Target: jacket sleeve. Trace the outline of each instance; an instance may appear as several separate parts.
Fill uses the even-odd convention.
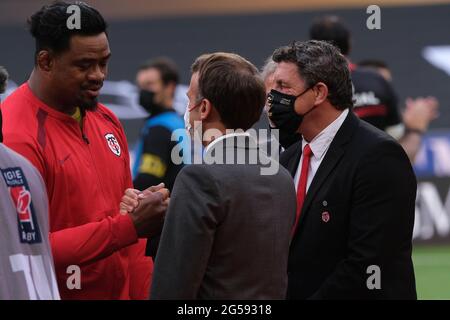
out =
[[[392,141],[380,144],[371,151],[360,164],[356,176],[352,196],[353,201],[350,214],[347,257],[335,267],[334,271],[314,294],[310,299],[362,299],[383,298],[389,290],[387,283],[391,280],[382,275],[392,274],[389,270],[396,263],[395,258],[401,256],[411,256],[411,249],[412,233],[414,222],[414,209],[417,183],[409,161],[402,149],[398,144]],[[371,277],[376,272],[374,268],[378,268],[380,279],[380,288],[370,287],[375,283]]]
[[[5,137],[4,144],[27,159],[37,169],[44,180],[46,182],[47,167],[46,167],[44,158],[42,156],[42,152],[39,144],[30,137],[23,135],[22,136],[11,134],[6,136]]]
[[[149,290],[151,285],[153,270],[153,259],[145,255],[145,252],[147,240],[145,239],[139,239],[138,243],[133,245],[129,247],[129,258],[130,262],[129,266],[130,284],[130,299],[135,300],[145,300],[149,298]]]
[[[179,174],[176,181],[164,225],[158,252],[156,258],[151,293],[151,299],[196,299],[201,283],[203,279],[214,240],[216,229],[222,220],[222,209],[220,203],[219,189],[215,181],[203,166],[190,165],[184,168]]]
[[[137,242],[138,238],[133,223],[128,215],[119,215],[112,217],[108,217],[96,222],[89,223],[75,227],[63,229],[55,232],[50,233],[50,240],[56,268],[65,268],[70,265],[75,264],[80,265],[89,264],[113,254],[114,252]]]
[[[89,223],[75,227],[63,229],[49,234],[56,269],[66,267],[73,264],[82,265],[91,263],[108,256],[120,249],[137,242],[137,234],[133,223],[128,215],[121,215],[119,214],[113,217],[108,217],[96,222]],[[25,157],[37,168],[47,185],[47,168],[38,143],[33,141],[32,138],[24,136],[9,136],[5,143],[11,148]],[[128,185],[131,186],[131,174],[128,173],[130,177]]]

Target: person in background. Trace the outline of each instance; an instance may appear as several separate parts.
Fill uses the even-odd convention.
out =
[[[173,109],[181,116],[183,116],[186,108],[187,100],[186,94],[188,86],[179,82],[178,72],[176,64],[173,60],[167,57],[161,56],[147,61],[142,64],[139,68],[137,72],[136,80],[136,84],[139,90],[147,88],[147,90],[152,91],[150,87],[152,79],[154,79],[154,75],[152,75],[152,72],[147,72],[151,69],[150,65],[157,61],[159,61],[169,66],[169,68],[177,74],[176,81],[177,83],[174,89],[173,100],[171,104]]]
[[[337,16],[331,15],[316,18],[310,28],[309,33],[311,40],[319,40],[326,41],[335,45],[346,58],[351,72],[351,76],[354,90],[354,96],[355,102],[353,111],[357,116],[373,125],[381,130],[398,125],[401,121],[397,104],[397,98],[390,83],[386,81],[383,77],[373,72],[361,69],[355,64],[350,61],[349,57],[352,47],[350,30],[342,20]]]
[[[434,120],[438,118],[439,102],[435,97],[429,96],[427,97],[407,98],[405,102],[405,109],[403,110],[402,117],[403,123],[396,127],[387,129],[387,132],[398,139],[401,144],[402,144],[410,159],[413,162],[420,148],[423,136],[428,130],[430,123]],[[358,62],[358,67],[362,69],[372,70],[378,73],[387,81],[392,83],[393,79],[391,71],[387,63],[380,60],[369,59]]]
[[[170,190],[172,189],[176,176],[183,166],[183,163],[177,164],[172,161],[171,154],[178,141],[171,139],[174,131],[178,129],[184,129],[184,121],[176,112],[173,108],[174,95],[179,77],[177,69],[174,63],[167,58],[160,57],[147,62],[140,67],[136,77],[136,82],[140,90],[140,96],[139,103],[149,114],[142,131],[135,155],[136,160],[133,169],[134,185],[136,189],[143,190],[150,186],[157,185],[162,182]]]
[[[163,183],[168,190],[172,190],[177,175],[185,163],[175,163],[171,155],[180,143],[188,139],[184,129],[184,121],[173,108],[174,97],[176,88],[179,81],[179,76],[175,62],[162,56],[148,61],[141,66],[136,76],[136,82],[140,90],[139,104],[150,114],[147,119],[142,129],[140,138],[135,149],[135,162],[133,166],[134,187],[136,193],[151,186]],[[155,258],[159,241],[159,235],[148,239],[147,243],[146,254]],[[171,138],[175,134],[174,139]]]

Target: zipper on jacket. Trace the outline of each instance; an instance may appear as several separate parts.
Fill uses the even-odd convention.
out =
[[[88,139],[84,133],[83,131],[82,133],[82,137],[85,143],[89,145],[90,143]]]
[[[85,112],[82,112],[82,119],[80,129],[82,134],[82,138],[87,145],[91,144],[90,143],[89,140],[85,134],[84,130],[85,126]]]

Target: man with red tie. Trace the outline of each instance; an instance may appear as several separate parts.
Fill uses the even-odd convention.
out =
[[[274,76],[274,87],[268,97],[270,119],[279,128],[300,133],[303,139],[287,149],[281,156],[280,163],[291,172],[296,185],[298,210],[292,233],[288,270],[288,299],[416,299],[414,272],[411,257],[415,199],[417,183],[410,163],[402,147],[388,135],[356,117],[351,110],[353,106],[351,81],[347,60],[336,48],[327,42],[311,40],[306,42],[296,42],[290,46],[282,47],[275,51],[272,58],[277,64]]]

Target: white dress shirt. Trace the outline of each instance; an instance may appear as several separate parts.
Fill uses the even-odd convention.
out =
[[[234,137],[238,137],[243,136],[250,137],[250,134],[247,132],[239,132],[235,133],[231,133],[222,135],[219,137],[215,139],[208,144],[205,149],[205,155],[208,151],[208,150],[212,148],[212,146],[225,139],[225,138]]]
[[[335,120],[319,133],[309,144],[312,152],[310,161],[309,166],[308,174],[307,187],[306,191],[308,191],[310,185],[327,151],[337,132],[342,125],[348,114],[349,110],[345,109],[337,119]],[[303,153],[299,162],[299,163],[294,179],[295,183],[295,187],[297,191],[299,181],[303,158]],[[302,151],[307,143],[303,138],[302,143]]]

